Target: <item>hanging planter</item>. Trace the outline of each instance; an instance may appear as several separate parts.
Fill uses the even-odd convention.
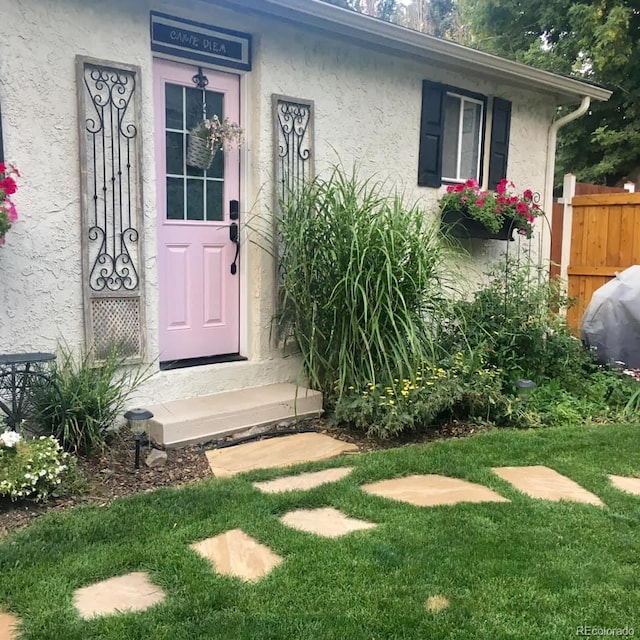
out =
[[[529,239],[533,236],[535,218],[544,215],[538,204],[539,195],[527,188],[520,194],[515,194],[510,191],[515,185],[505,178],[495,186],[495,192],[481,190],[476,179],[470,179],[462,183],[448,186],[444,195],[440,198],[439,203],[443,227],[454,237],[463,238],[495,239],[513,242],[513,231]]]
[[[513,241],[513,232],[516,227],[511,219],[505,219],[501,228],[496,233],[486,227],[480,222],[470,217],[464,209],[458,210],[448,209],[442,212],[441,217],[441,222],[442,226],[447,232],[451,236],[462,239],[492,239],[506,241]]]
[[[207,140],[192,133],[188,135],[186,159],[186,164],[191,167],[206,170],[210,167],[216,152],[209,147]]]
[[[208,169],[217,151],[221,148],[228,149],[234,145],[240,147],[243,142],[243,129],[236,123],[231,123],[227,117],[221,121],[215,114],[211,119],[205,119],[189,133],[187,147],[186,164],[200,169]]]

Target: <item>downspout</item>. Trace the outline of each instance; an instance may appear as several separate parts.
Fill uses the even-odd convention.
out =
[[[545,233],[546,225],[543,227],[538,248],[538,260],[551,258],[551,228],[553,212],[553,195],[557,133],[560,128],[584,115],[590,106],[591,100],[590,96],[583,96],[580,106],[574,111],[553,122],[550,126],[548,133],[544,200],[543,205],[543,210],[547,215],[549,235],[548,241]],[[563,249],[562,264],[565,259]],[[565,219],[565,228],[568,221]]]
[[[558,130],[570,122],[577,119],[585,114],[589,108],[591,101],[590,96],[584,96],[579,107],[574,111],[553,122],[549,128],[547,146],[544,204],[543,209],[548,215],[552,215],[555,162],[557,135]],[[550,255],[547,250],[544,255]]]

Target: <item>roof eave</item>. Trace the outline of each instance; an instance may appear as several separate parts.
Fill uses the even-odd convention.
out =
[[[406,28],[369,16],[335,6],[321,0],[223,0],[224,4],[236,6],[322,29],[399,53],[430,60],[436,59],[444,64],[456,68],[461,68],[525,88],[538,89],[555,96],[558,104],[572,104],[587,96],[595,101],[607,101],[612,92],[602,87],[545,71]]]

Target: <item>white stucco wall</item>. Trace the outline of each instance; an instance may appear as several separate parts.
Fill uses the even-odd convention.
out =
[[[146,300],[148,354],[151,361],[158,356],[158,319],[152,81],[152,56],[149,43],[149,13],[150,9],[254,34],[253,70],[242,79],[242,113],[247,142],[243,150],[243,209],[267,219],[272,200],[272,92],[315,101],[315,163],[320,172],[339,160],[349,169],[355,160],[364,178],[373,174],[404,190],[410,200],[420,200],[427,210],[433,210],[438,196],[437,190],[416,187],[422,79],[428,78],[488,95],[497,95],[513,101],[508,175],[519,186],[543,192],[547,130],[555,108],[548,101],[528,92],[453,73],[442,68],[373,51],[283,22],[241,15],[197,2],[171,3],[121,0],[90,2],[83,0],[0,0],[0,89],[6,158],[18,164],[23,175],[16,199],[20,216],[0,253],[0,353],[37,350],[53,351],[60,338],[76,349],[83,343],[80,231],[80,196],[75,66],[76,54],[139,66],[141,70]],[[269,322],[272,311],[272,259],[254,246],[244,243],[242,297],[242,351],[249,361],[160,372],[146,385],[140,401],[155,402],[295,378],[297,367],[293,359],[283,359],[269,345]],[[484,242],[472,246],[471,273],[504,250],[504,243]]]

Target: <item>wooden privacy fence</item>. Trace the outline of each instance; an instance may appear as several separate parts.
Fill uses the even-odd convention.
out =
[[[640,264],[640,193],[603,194],[577,195],[571,201],[573,214],[572,218],[571,233],[570,257],[567,270],[569,297],[577,299],[577,304],[568,310],[567,319],[570,327],[576,331],[580,329],[581,320],[595,290],[610,280],[616,273],[636,264]]]

